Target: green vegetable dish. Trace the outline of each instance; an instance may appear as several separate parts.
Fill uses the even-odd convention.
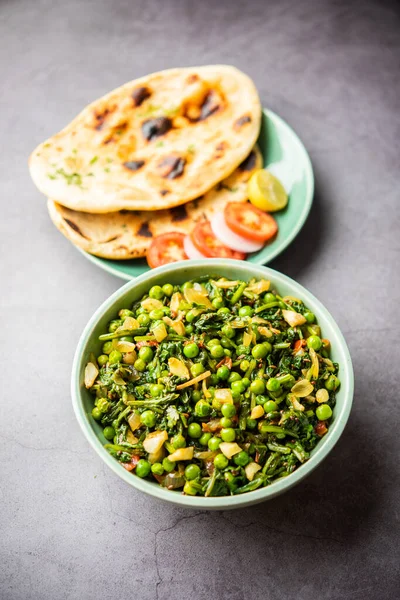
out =
[[[290,474],[309,459],[310,452],[328,431],[339,384],[338,365],[330,360],[330,342],[322,337],[315,315],[297,298],[280,296],[267,280],[233,281],[222,278],[209,278],[177,285],[153,286],[144,297],[130,308],[123,308],[100,339],[103,343],[102,352],[97,358],[92,354],[85,370],[85,385],[95,395],[92,417],[102,425],[106,449],[125,469],[171,490],[179,490],[188,495],[213,496],[242,494],[270,484]]]

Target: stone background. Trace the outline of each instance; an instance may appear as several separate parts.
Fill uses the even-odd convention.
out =
[[[400,12],[398,3],[309,0],[275,2],[227,0],[56,1],[2,0],[0,4],[1,276],[1,350],[3,358],[1,418],[0,600],[96,600],[103,598],[154,600],[392,600],[399,597],[399,318],[399,216]],[[328,306],[342,328],[353,357],[356,380],[355,407],[343,437],[322,467],[295,489],[273,501],[238,512],[198,513],[163,505],[134,491],[104,467],[79,430],[70,402],[69,381],[72,356],[83,327],[96,307],[122,283],[85,260],[55,229],[47,215],[44,199],[34,187],[27,172],[27,157],[36,144],[62,127],[88,102],[128,80],[165,67],[218,63],[233,63],[254,78],[264,104],[285,118],[301,136],[312,157],[316,178],[315,204],[306,225],[292,246],[271,265],[304,284]]]

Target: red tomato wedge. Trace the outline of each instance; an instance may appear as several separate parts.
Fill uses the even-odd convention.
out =
[[[244,253],[232,250],[221,243],[213,232],[210,223],[206,220],[201,222],[197,223],[191,234],[192,241],[196,248],[204,255],[211,258],[229,258],[241,260],[245,259],[246,255]]]
[[[177,232],[173,232],[169,233],[163,234],[154,238],[147,252],[147,261],[150,268],[155,268],[159,266],[178,261],[187,259],[188,258],[184,250],[184,234]]]
[[[274,218],[269,214],[262,211],[249,203],[239,203],[231,202],[226,205],[224,213],[226,222],[229,228],[237,234],[251,240],[263,242],[271,240],[276,234],[278,230],[278,226]]]

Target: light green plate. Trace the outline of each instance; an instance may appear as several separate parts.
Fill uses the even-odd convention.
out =
[[[310,159],[304,146],[293,130],[277,115],[271,111],[264,109],[261,129],[258,143],[264,158],[264,166],[280,179],[289,194],[289,201],[287,207],[274,215],[279,225],[279,233],[272,243],[266,246],[260,251],[251,255],[246,259],[250,262],[261,265],[268,263],[280,254],[291,243],[302,227],[306,220],[312,204],[314,189],[314,177]],[[99,258],[80,250],[89,260],[103,269],[125,280],[130,280],[149,270],[145,259],[140,259],[121,261]]]

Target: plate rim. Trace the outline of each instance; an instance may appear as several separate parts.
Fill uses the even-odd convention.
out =
[[[272,110],[266,108],[262,108],[262,112],[272,121],[279,124],[282,128],[287,130],[294,139],[301,149],[305,158],[305,173],[306,187],[305,200],[302,211],[296,223],[296,225],[285,238],[269,255],[267,246],[257,254],[265,252],[268,256],[245,260],[244,262],[249,262],[256,265],[264,266],[268,264],[288,248],[304,226],[310,212],[313,203],[315,186],[315,179],[311,159],[307,150],[301,139],[289,124],[285,120]],[[141,275],[130,275],[120,271],[115,267],[105,262],[105,259],[93,255],[78,247],[73,245],[85,258],[103,270],[125,281],[132,281]]]

